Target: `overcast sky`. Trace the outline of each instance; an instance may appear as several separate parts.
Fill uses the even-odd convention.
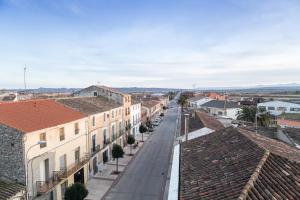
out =
[[[135,86],[140,87],[167,87],[192,88],[194,83],[196,87],[239,86],[300,82],[300,0],[135,0],[0,0],[0,88],[23,88],[23,67],[27,66],[28,87],[32,88],[41,87],[83,87],[93,84],[101,84],[117,87]]]

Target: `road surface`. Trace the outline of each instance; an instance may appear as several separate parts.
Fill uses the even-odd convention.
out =
[[[146,143],[130,164],[116,185],[112,187],[104,199],[109,200],[158,200],[163,198],[164,189],[167,176],[171,153],[172,151],[177,118],[177,112],[178,108],[174,101],[170,103],[171,108],[167,111],[161,124],[155,129],[154,133]]]

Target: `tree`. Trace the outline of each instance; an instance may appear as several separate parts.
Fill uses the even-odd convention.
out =
[[[88,191],[85,186],[84,184],[80,183],[74,183],[74,184],[67,188],[65,194],[65,200],[82,200],[88,195]]]
[[[183,107],[187,105],[187,98],[188,100],[187,96],[183,95],[180,95],[180,98],[179,98],[177,103],[181,105],[182,111],[183,113]]]
[[[258,116],[259,123],[260,121],[261,126],[267,127],[271,125],[272,121],[272,116],[267,112],[263,113]]]
[[[145,125],[141,124],[139,128],[139,132],[142,133],[142,143],[143,141],[143,135],[146,131],[147,133],[147,127]]]
[[[112,156],[115,160],[116,158],[116,173],[118,173],[118,159],[123,157],[124,153],[123,149],[120,145],[116,144],[113,144],[112,152]]]
[[[136,143],[135,142],[135,139],[133,135],[129,135],[127,139],[127,142],[130,146],[130,155],[132,155],[132,144]]]
[[[246,121],[249,122],[255,122],[256,112],[256,107],[248,107],[244,106],[246,107],[242,107],[242,109],[237,116],[237,119],[240,120]]]

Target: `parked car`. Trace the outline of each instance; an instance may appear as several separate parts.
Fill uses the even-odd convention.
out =
[[[149,132],[153,132],[154,131],[153,127],[150,128],[149,126],[148,131]]]
[[[164,113],[162,113],[161,112],[160,117],[164,117]]]
[[[152,123],[152,125],[157,126],[159,125],[159,122],[155,121]]]

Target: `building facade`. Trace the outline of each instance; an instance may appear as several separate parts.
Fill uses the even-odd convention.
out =
[[[283,101],[269,101],[271,102],[266,102],[257,104],[257,107],[259,111],[266,111],[273,115],[279,115],[283,113],[300,113],[300,104],[296,103],[292,103]]]
[[[131,117],[132,115],[130,122],[130,123],[132,126],[131,130],[131,134],[135,136],[139,134],[139,127],[141,124],[141,103],[136,103],[132,104],[130,109],[131,111]]]
[[[0,105],[0,135],[1,139],[0,152],[1,161],[0,170],[0,177],[26,185],[29,198],[44,199],[63,199],[65,189],[75,182],[87,183],[88,177],[88,164],[89,158],[86,121],[85,116],[80,113],[65,107],[51,100],[37,100],[33,101],[26,101],[11,103],[5,103]]]

